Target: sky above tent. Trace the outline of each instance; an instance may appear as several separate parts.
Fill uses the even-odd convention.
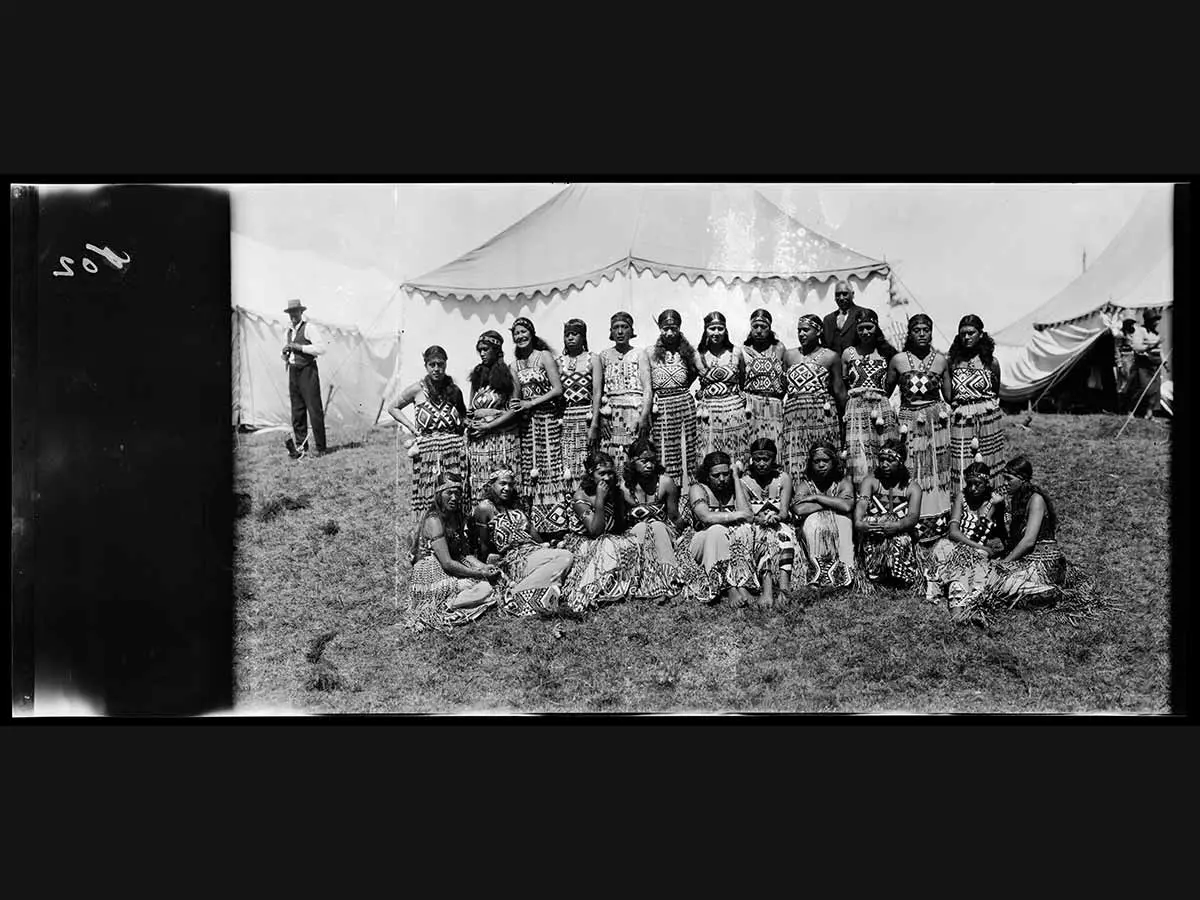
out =
[[[1084,251],[1093,261],[1123,226],[1150,186],[1125,184],[1071,185],[749,184],[805,225],[859,252],[891,263],[913,298],[949,332],[963,312],[977,312],[993,332],[1013,322],[1059,292],[1080,274]],[[314,254],[349,269],[374,270],[393,286],[432,271],[481,245],[562,191],[566,185],[532,184],[232,185],[234,231],[274,248]]]

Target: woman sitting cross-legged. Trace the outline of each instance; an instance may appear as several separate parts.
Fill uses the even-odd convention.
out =
[[[969,605],[983,588],[990,570],[987,560],[1004,552],[997,546],[1004,529],[1002,518],[1003,500],[992,492],[990,466],[981,462],[965,467],[963,489],[956,494],[952,507],[948,538],[942,538],[932,548],[934,566],[928,577],[927,598],[937,602],[944,594],[948,594],[950,611],[955,620],[967,617]]]
[[[1067,563],[1056,539],[1057,517],[1053,503],[1044,490],[1032,481],[1033,467],[1026,457],[1019,455],[1008,461],[1001,473],[1006,493],[1004,517],[1007,534],[1006,553],[993,564],[985,590],[995,600],[1023,600],[1036,602],[1054,597],[1065,580]]]
[[[530,616],[552,611],[557,607],[562,581],[573,560],[572,554],[566,550],[551,548],[539,541],[540,535],[532,531],[528,516],[520,509],[514,484],[515,474],[511,469],[500,469],[491,473],[486,487],[484,499],[475,507],[472,516],[477,555],[498,566],[507,579],[500,602],[501,611],[512,616]]]
[[[817,587],[847,587],[852,583],[855,570],[853,530],[854,490],[840,455],[830,442],[819,442],[810,448],[804,476],[796,482],[791,508],[793,520],[797,522],[807,557],[806,584]]]
[[[681,530],[685,525],[678,486],[662,464],[658,447],[648,437],[640,437],[630,448],[624,472],[624,495],[633,524],[629,532],[642,543],[644,567],[639,595],[654,596],[662,602],[696,594],[705,578],[703,570],[687,552],[680,552],[678,546]]]
[[[789,522],[793,487],[791,476],[779,468],[777,448],[772,439],[760,438],[750,444],[750,470],[741,476],[741,483],[754,515],[752,524],[761,585],[760,604],[768,608],[773,605],[776,584],[785,595],[791,588],[791,574],[794,562],[796,543],[795,533]]]
[[[889,582],[908,587],[915,585],[923,578],[915,547],[916,527],[920,512],[921,490],[904,465],[906,452],[903,442],[889,437],[878,450],[874,473],[866,477],[860,486],[854,513],[854,526],[859,535],[864,570],[870,582]]]
[[[602,603],[621,601],[637,595],[641,579],[642,542],[628,532],[630,523],[625,499],[618,483],[613,457],[602,451],[595,451],[586,460],[586,471],[574,496],[571,532],[564,542],[564,548],[574,554],[575,562],[564,589],[565,600],[570,609],[579,612],[596,607]]]
[[[717,450],[705,456],[697,472],[697,481],[689,490],[695,532],[691,539],[689,548],[692,558],[703,567],[706,577],[699,597],[707,603],[714,603],[726,595],[739,606],[748,602],[748,588],[757,588],[754,536],[751,526],[753,514],[740,480],[741,464],[732,465],[729,456]]]
[[[430,629],[443,631],[475,621],[497,602],[490,580],[499,576],[500,570],[495,566],[482,563],[467,551],[467,538],[463,518],[463,478],[455,473],[444,472],[436,477],[433,503],[425,512],[414,537],[413,564],[409,586],[408,626],[416,631]]]

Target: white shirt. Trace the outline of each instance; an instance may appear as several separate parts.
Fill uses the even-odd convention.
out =
[[[297,326],[289,326],[287,334],[289,343],[293,341],[296,333],[300,326],[304,326],[304,336],[310,343],[304,347],[303,353],[317,357],[326,351],[325,343],[314,326],[303,317]]]
[[[1160,338],[1157,334],[1150,332],[1141,325],[1137,325],[1130,337],[1131,346],[1135,353],[1140,353],[1145,354],[1159,346]]]

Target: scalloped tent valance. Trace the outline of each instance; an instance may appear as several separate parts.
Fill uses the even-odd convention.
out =
[[[403,286],[407,292],[455,300],[529,300],[582,289],[633,271],[715,284],[761,283],[773,279],[822,283],[839,278],[889,274],[888,263],[868,257],[806,227],[754,190],[727,186],[651,187],[631,185],[573,185],[475,250]]]

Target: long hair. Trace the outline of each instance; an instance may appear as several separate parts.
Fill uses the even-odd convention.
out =
[[[531,340],[528,349],[514,348],[514,355],[519,359],[523,360],[529,357],[534,351],[543,350],[549,351],[554,354],[553,349],[542,338],[538,337],[536,330],[531,320],[525,317],[520,317],[512,324],[511,331],[520,326],[525,328],[530,332]]]
[[[773,479],[779,475],[782,471],[778,453],[778,449],[774,441],[769,438],[761,437],[752,442],[749,447],[749,454],[752,456],[755,452],[764,451],[769,451],[775,455],[774,460],[769,471],[769,478]]]
[[[582,336],[581,345],[581,353],[588,352],[587,329],[586,323],[582,319],[576,318],[571,318],[566,321],[563,326],[564,336],[564,347],[565,345],[565,338],[568,333],[578,333]]]
[[[727,349],[733,349],[732,341],[730,340],[726,318],[722,313],[714,311],[705,316],[703,322],[704,328],[697,349],[699,353],[711,352],[718,356]],[[722,324],[726,328],[724,340],[719,344],[709,340],[707,329],[710,325],[716,323]]]
[[[757,318],[765,319],[769,327],[773,321],[769,311],[760,308],[755,310],[751,313],[750,320],[752,325]],[[779,339],[770,326],[767,335],[767,344],[768,348],[780,343]],[[743,343],[744,346],[753,346],[754,342],[752,337],[749,332]]]
[[[478,391],[485,385],[489,387],[505,400],[511,398],[515,390],[510,368],[504,358],[501,336],[492,330],[481,335],[477,347],[482,343],[487,343],[495,346],[498,355],[496,361],[490,365],[480,362],[472,370],[468,379],[473,393]]]
[[[931,317],[923,313],[917,313],[908,319],[906,339],[902,349],[907,352],[913,352],[916,348],[914,341],[912,332],[915,325],[924,323],[929,326],[932,333],[933,325],[933,321]],[[930,345],[930,351],[933,352],[932,342]]]
[[[435,478],[434,495],[432,500],[414,531],[411,552],[411,560],[414,564],[418,561],[421,542],[426,522],[431,518],[437,518],[441,522],[446,542],[452,559],[459,560],[466,554],[467,537],[465,530],[465,522],[461,508],[456,512],[443,511],[438,504],[438,499],[444,487],[448,484],[457,485],[461,491],[464,485],[464,479],[456,473],[443,471]]]
[[[696,352],[681,330],[679,336],[679,342],[676,352],[681,356],[681,361],[687,372],[687,385],[691,384],[699,375],[699,371],[696,366],[695,360]],[[665,361],[667,350],[664,344],[660,333],[655,343],[651,356],[652,361],[660,364]]]
[[[1009,460],[1004,467],[1004,471],[1019,475],[1022,480],[1010,493],[1011,529],[1007,537],[1009,550],[1019,542],[1024,533],[1028,515],[1028,504],[1034,494],[1040,495],[1045,503],[1046,509],[1041,528],[1042,533],[1056,535],[1057,517],[1052,500],[1044,490],[1032,481],[1033,466],[1026,456],[1018,455]]]
[[[831,469],[830,484],[840,484],[845,476],[845,464],[839,452],[828,440],[817,442],[810,447],[806,464],[805,473],[806,478],[816,484],[818,480],[813,464],[815,454],[822,451],[831,458],[833,462]]]
[[[979,340],[973,350],[969,350],[963,343],[960,335],[957,331],[948,352],[949,364],[952,369],[958,362],[968,360],[978,355],[984,366],[990,369],[993,361],[995,344],[994,340],[984,329],[983,321],[977,315],[969,314],[961,318],[958,327],[960,329],[965,326],[975,327],[981,332]]]
[[[622,474],[624,483],[631,494],[639,483],[635,460],[647,451],[651,452],[656,460],[653,472],[655,483],[666,470],[661,461],[659,450],[654,441],[647,436],[639,436],[629,447]]]
[[[594,472],[597,467],[603,464],[607,464],[615,469],[615,461],[611,455],[603,451],[594,451],[587,456],[585,464],[586,472],[580,479],[579,485],[585,494],[596,497],[597,483]],[[624,532],[626,525],[626,507],[622,491],[618,482],[607,498],[612,504],[614,515],[614,527],[616,532]]]
[[[887,438],[880,447],[880,451],[891,450],[899,454],[900,458],[897,486],[902,487],[908,487],[911,476],[906,464],[907,450],[905,443],[895,438]],[[881,467],[877,461],[873,473],[875,477],[882,482]]]
[[[880,326],[877,313],[872,309],[860,307],[863,311],[858,321],[868,320],[874,322],[876,326],[874,346],[864,351],[862,341],[856,327],[855,331],[854,348],[864,355],[870,353],[873,348],[888,362],[898,352],[890,343]]]

